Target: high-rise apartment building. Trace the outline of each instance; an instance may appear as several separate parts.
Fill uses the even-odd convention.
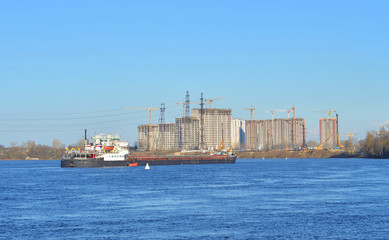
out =
[[[320,144],[324,144],[322,146],[323,149],[331,148],[337,146],[337,123],[336,118],[322,118],[324,119],[320,119]]]
[[[271,150],[272,149],[282,149],[299,147],[303,144],[304,140],[304,122],[305,122],[303,118],[295,118],[294,123],[292,119],[285,119],[263,120],[252,120],[254,121],[246,120],[245,123],[245,149]],[[293,122],[295,125],[295,131],[293,131]],[[253,136],[251,132],[251,127],[252,127]]]
[[[194,150],[199,149],[199,119],[192,117],[183,117],[181,118],[176,118],[175,123],[176,141],[176,145],[178,149],[183,150]]]
[[[246,129],[245,120],[236,119],[232,119],[231,128],[231,144],[234,150],[235,149],[243,149],[245,145],[245,133]]]
[[[203,114],[201,114],[201,109],[192,109],[192,117],[199,119],[200,123],[199,130],[200,138],[200,148],[204,145],[204,149],[218,149],[222,143],[224,147],[231,147],[231,119],[232,121],[231,113],[231,109],[215,109],[205,108],[203,110]],[[201,139],[203,142],[202,144]]]
[[[153,124],[150,126],[150,144],[149,142],[149,125],[138,125],[138,149],[143,151],[152,150],[172,150],[177,148],[176,143],[176,139],[175,124]],[[151,145],[149,149],[149,144]]]

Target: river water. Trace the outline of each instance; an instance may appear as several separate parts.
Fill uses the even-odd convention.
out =
[[[235,164],[171,166],[153,166],[147,171],[143,167],[111,168],[62,169],[59,161],[0,161],[0,239],[389,239],[389,160],[350,159],[238,159]]]

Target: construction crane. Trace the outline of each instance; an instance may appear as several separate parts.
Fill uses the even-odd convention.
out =
[[[185,117],[185,108],[186,104],[202,104],[199,102],[190,102],[188,103],[185,99],[181,102],[179,103],[175,103],[178,105],[182,104],[183,106],[183,117]]]
[[[322,150],[323,147],[326,142],[330,139],[331,135],[331,131],[329,131],[329,133],[325,140],[317,147],[317,150]]]
[[[345,146],[341,145],[341,143],[339,137],[339,132],[337,135],[337,144],[338,142],[337,146],[338,148],[342,148]]]
[[[348,136],[349,138],[349,143],[351,147],[351,140],[352,136],[355,136],[359,134],[354,134],[350,132],[349,134],[342,134],[342,136]]]
[[[315,112],[319,112],[328,113],[329,118],[331,118],[331,113],[335,113],[338,111],[334,111],[330,110],[330,109],[329,107],[328,111],[313,111]]]
[[[288,120],[290,117],[290,112],[293,110],[287,109],[284,109],[280,110],[269,110],[265,112],[268,113],[272,113],[272,120],[274,120],[274,113],[279,112],[287,112],[288,114]]]
[[[351,133],[347,134],[349,138],[349,143],[351,146],[351,137],[354,136],[358,135],[359,134],[354,134]]]
[[[209,105],[210,110],[212,108],[211,105],[213,101],[223,99],[227,97],[222,97],[220,98],[210,99],[206,99],[205,102],[207,102]]]
[[[253,108],[252,104],[250,109],[249,107],[248,109],[246,108],[245,110],[249,110],[251,113],[251,124],[250,122],[251,128],[251,148],[254,149],[254,145],[253,136],[254,138],[253,133],[253,111],[257,109]]]
[[[294,104],[293,107],[290,109],[293,111],[293,115],[292,130],[292,143],[295,144],[296,142],[296,122],[295,115],[295,111],[296,109]]]
[[[349,138],[349,149],[351,149],[352,145],[351,137],[354,136],[358,135],[356,134],[352,134],[350,133],[348,134]]]
[[[274,120],[274,115],[275,111],[271,110],[267,110],[269,111],[266,111],[266,113],[271,113],[272,115],[272,120]]]
[[[223,151],[223,149],[227,146],[231,147],[226,150],[228,151],[232,151],[231,148],[232,150],[231,143],[231,136],[230,134],[228,141],[228,145],[227,143],[225,147],[223,137],[222,138],[220,147],[216,150],[220,151],[218,152]]]
[[[337,139],[335,140],[337,140],[337,144],[335,145],[339,148],[342,148],[343,147],[340,143],[339,137],[339,133],[338,126],[339,126],[338,121],[338,114],[336,114],[336,129],[334,131],[334,135],[336,132],[336,135],[335,135]],[[331,119],[331,113],[337,113],[337,111],[331,110],[329,107],[327,111],[313,111],[316,112],[328,113],[328,119]],[[327,122],[326,121],[325,129],[328,129],[329,127]]]
[[[293,110],[289,109],[285,109],[287,110],[281,110],[279,111],[286,112],[288,113],[288,119],[290,119],[290,112]]]
[[[154,110],[161,110],[158,108],[152,108],[136,107],[123,107],[123,109],[132,109],[145,110],[149,110],[149,120],[148,135],[149,135],[148,138],[148,149],[150,152],[151,148],[151,144],[150,146],[151,140],[150,142],[151,138],[151,111]]]

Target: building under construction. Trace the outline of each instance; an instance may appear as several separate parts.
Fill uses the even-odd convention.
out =
[[[338,134],[337,129],[337,122],[336,118],[331,118],[330,117],[326,118],[320,119],[320,148],[326,149],[335,147],[338,145],[337,138]]]
[[[232,118],[231,113],[231,109],[216,109],[206,108],[204,109],[192,109],[192,116],[200,121],[199,131],[200,135],[199,143],[200,149],[215,149],[220,148],[223,143],[223,147],[227,148],[231,147],[231,124]]]
[[[174,124],[162,124],[142,125],[138,126],[138,148],[143,151],[150,150],[172,150],[176,149],[183,150],[210,149],[217,149],[223,144],[224,147],[231,147],[231,109],[203,109],[203,114],[201,114],[201,109],[192,109],[192,117],[187,117],[177,118]],[[203,137],[201,140],[201,132],[203,132]],[[150,129],[150,137],[149,134],[149,127]]]
[[[164,113],[165,107],[163,103],[160,109],[148,108],[149,112],[149,125],[142,125],[138,126],[138,146],[140,150],[207,150],[225,148],[262,150],[283,149],[294,149],[298,147],[305,146],[305,119],[301,118],[295,118],[295,106],[290,110],[279,110],[267,111],[272,113],[273,118],[269,120],[253,120],[253,114],[254,108],[246,109],[251,111],[251,120],[246,120],[232,119],[232,109],[215,109],[211,108],[211,102],[222,98],[204,100],[203,95],[201,93],[200,103],[191,103],[189,100],[189,92],[187,92],[185,100],[176,104],[182,104],[183,108],[183,117],[175,119],[175,123],[169,124],[164,124]],[[336,133],[332,130],[337,128],[323,118],[321,121],[321,141],[327,142],[325,146],[332,146],[336,141]],[[160,124],[151,124],[151,110],[161,110]],[[288,119],[274,119],[274,112],[288,112]],[[192,109],[190,118],[190,104],[200,104],[200,108]],[[209,103],[209,108],[204,108],[204,102]],[[293,111],[293,118],[289,118],[290,111]]]
[[[271,150],[274,149],[285,149],[298,147],[302,146],[305,142],[305,119],[301,118],[297,118],[293,119],[285,119],[263,120],[245,120],[245,149]]]
[[[175,124],[153,124],[151,125],[142,125],[138,126],[138,149],[143,151],[152,150],[172,150],[177,148],[176,141],[176,133]],[[150,129],[150,139],[149,136],[149,127]]]
[[[199,119],[198,119],[194,117],[183,117],[181,118],[176,118],[175,121],[175,128],[176,146],[181,150],[195,150],[199,149]]]
[[[224,148],[265,150],[282,149],[292,149],[302,146],[305,142],[305,119],[301,118],[290,119],[250,120],[231,119],[231,109],[203,109],[203,126],[201,126],[201,109],[192,109],[192,117],[175,118],[175,124],[162,124],[142,125],[138,126],[138,149],[144,151],[149,150],[186,150],[209,149],[217,149],[223,144]],[[331,129],[336,129],[335,119],[321,119],[321,142],[327,139],[324,148],[333,147],[336,143],[336,133]],[[201,131],[203,131],[203,144],[201,140]],[[149,134],[149,126],[150,128],[150,137]]]
[[[244,149],[245,145],[245,131],[246,133],[245,126],[246,128],[245,120],[237,119],[232,119],[231,128],[231,140],[232,148],[237,150]]]

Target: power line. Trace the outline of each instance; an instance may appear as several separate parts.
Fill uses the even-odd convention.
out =
[[[18,118],[12,117],[14,118],[1,117],[0,121],[1,120],[13,120],[13,121],[17,120],[36,121],[50,121],[69,120],[90,119],[93,118],[102,118],[118,116],[133,115],[139,114],[144,112],[138,111],[136,112],[130,112],[117,114],[101,115],[87,116],[77,117],[73,117],[55,118],[34,118],[22,117]]]

